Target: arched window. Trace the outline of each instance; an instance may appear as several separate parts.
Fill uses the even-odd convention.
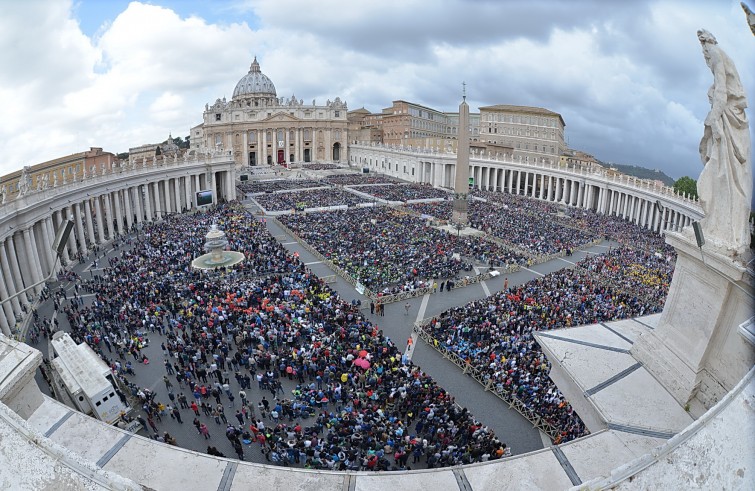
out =
[[[295,138],[295,134],[294,130],[290,130],[289,135],[289,141],[292,142],[293,142]]]
[[[256,132],[252,130],[253,131],[249,131],[248,138],[251,141],[256,141]]]
[[[305,129],[304,132],[304,139],[306,140],[310,140],[311,138],[310,130],[309,129]]]
[[[277,139],[278,141],[282,141],[284,138],[284,133],[282,129],[278,129],[280,130],[277,130]]]
[[[340,140],[341,136],[341,132],[340,130],[336,130],[335,133],[335,140]]]

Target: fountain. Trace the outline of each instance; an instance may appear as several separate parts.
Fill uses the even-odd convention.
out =
[[[222,267],[227,268],[234,266],[244,260],[244,254],[236,251],[228,251],[224,250],[228,243],[225,233],[219,229],[216,223],[213,223],[209,231],[206,236],[205,249],[207,253],[197,258],[192,261],[192,267],[196,269],[211,270]]]

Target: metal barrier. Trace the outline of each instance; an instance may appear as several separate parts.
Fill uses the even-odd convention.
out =
[[[321,277],[322,281],[328,284],[336,283],[337,281],[337,276],[335,275],[329,275]]]
[[[429,332],[424,327],[431,322],[432,318],[427,318],[414,324],[413,329],[415,333],[444,357],[459,367],[463,372],[474,379],[483,386],[485,391],[489,391],[495,395],[513,409],[517,411],[537,428],[546,434],[553,440],[557,439],[560,434],[560,430],[528,407],[510,391],[493,386],[493,382],[488,375],[471,365],[469,361],[462,358],[456,353],[448,349]]]

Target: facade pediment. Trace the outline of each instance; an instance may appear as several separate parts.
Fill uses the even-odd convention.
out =
[[[268,122],[295,122],[302,121],[301,119],[284,112],[280,112],[273,114],[262,120]]]

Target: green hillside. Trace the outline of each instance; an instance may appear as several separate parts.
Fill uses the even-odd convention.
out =
[[[606,163],[602,165],[615,168],[624,174],[644,179],[660,180],[670,187],[674,184],[675,180],[659,170],[653,170],[638,166],[632,165],[625,165],[613,163]]]

